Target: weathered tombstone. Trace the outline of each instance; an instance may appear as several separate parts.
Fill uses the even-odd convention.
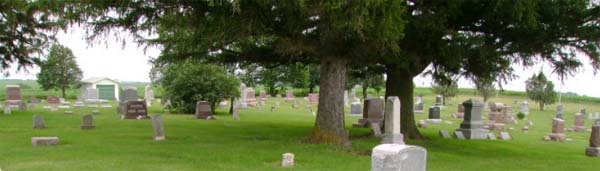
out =
[[[466,139],[485,139],[486,137],[487,130],[483,129],[482,118],[482,114],[484,103],[477,99],[471,99],[464,102],[463,103],[465,110],[464,121],[460,124],[460,128],[456,130],[464,134]]]
[[[552,132],[549,136],[550,140],[557,141],[564,141],[566,138],[564,127],[564,120],[563,120],[559,118],[555,118],[553,119],[552,128]]]
[[[248,105],[252,106],[256,106],[257,104],[256,96],[255,94],[255,90],[251,87],[247,87],[246,90],[246,101]]]
[[[31,97],[30,99],[30,103],[37,104],[41,103],[41,99],[35,97]]]
[[[508,132],[500,132],[499,137],[500,139],[505,140],[511,140],[512,138]]]
[[[453,116],[455,118],[462,118],[464,117],[464,113],[465,109],[463,105],[462,104],[458,104],[457,111]]]
[[[47,97],[47,103],[52,107],[51,109],[52,111],[56,111],[59,105],[60,105],[60,101],[59,97],[54,96],[51,96]]]
[[[529,114],[529,106],[528,101],[523,101],[521,104],[521,110],[520,112],[525,114]]]
[[[563,117],[563,106],[564,105],[561,104],[557,105],[556,114],[556,116],[554,117],[562,119]]]
[[[383,135],[381,131],[381,127],[380,123],[376,122],[371,122],[370,124],[369,122],[369,127],[371,127],[373,135],[376,137],[381,137]]]
[[[441,123],[442,121],[440,117],[441,113],[441,108],[437,106],[434,106],[429,108],[429,113],[427,121],[431,123]]]
[[[6,85],[6,95],[5,108],[18,108],[21,110],[26,110],[27,108],[27,106],[25,102],[22,98],[21,89],[19,85]]]
[[[465,134],[464,136],[463,132],[459,131],[455,131],[454,134],[457,139],[461,139],[462,140],[466,139]]]
[[[240,86],[240,94],[241,92],[240,101],[240,107],[241,109],[245,109],[249,107],[248,106],[246,94],[247,94],[246,90],[246,86],[243,82]]]
[[[420,114],[424,113],[424,103],[422,101],[418,101],[420,102],[415,103],[414,112],[418,114]]]
[[[387,100],[385,106],[385,111],[384,118],[385,124],[384,131],[385,135],[383,139],[383,143],[386,144],[404,144],[402,132],[401,134],[400,129],[400,110],[401,106],[399,98],[396,96],[390,96]]]
[[[54,145],[58,145],[59,143],[59,138],[57,137],[32,137],[32,145],[35,146],[41,146]]]
[[[428,124],[425,120],[420,120],[417,125],[419,128],[427,128]]]
[[[47,128],[45,124],[45,117],[40,115],[34,115],[34,122],[33,129],[45,129]]]
[[[292,102],[296,99],[295,98],[294,94],[292,90],[291,90],[287,91],[287,92],[285,101],[288,102]]]
[[[442,138],[451,138],[451,137],[450,133],[446,130],[441,130],[440,129],[439,134]]]
[[[370,125],[370,123],[378,123],[378,124],[382,122],[383,118],[383,114],[384,106],[383,99],[377,99],[379,98],[375,99],[368,99],[364,100],[363,113],[363,118],[359,119],[358,123],[353,124],[353,126],[358,127],[365,127]]]
[[[99,90],[94,88],[88,88],[83,91],[81,95],[81,96],[83,100],[90,101],[94,101],[99,99]]]
[[[98,110],[92,110],[92,114],[95,115],[99,115],[100,113],[100,111]]]
[[[164,130],[163,119],[161,115],[153,115],[152,118],[152,124],[154,132],[153,136],[155,141],[159,141],[166,140],[165,132]]]
[[[360,116],[362,112],[362,108],[360,102],[355,102],[351,104],[351,108],[350,115],[358,115]]]
[[[344,106],[347,107],[349,106],[349,101],[348,92],[346,89],[344,92]]]
[[[443,106],[443,96],[441,95],[436,95],[435,100],[435,106]]]
[[[586,150],[586,155],[592,157],[600,157],[600,120],[599,120],[595,122],[596,123],[592,126],[591,133],[589,143],[590,143],[589,147]]]
[[[319,100],[319,94],[317,93],[309,93],[308,96],[309,102],[315,104],[317,104]]]
[[[130,87],[122,90],[121,94],[121,98],[119,99],[123,102],[132,101],[138,101],[139,98],[138,95],[137,89],[134,87]]]
[[[239,108],[240,105],[238,104],[241,102],[237,101],[234,101],[234,105],[232,109],[232,115],[234,120],[238,120],[240,119]]]
[[[94,129],[95,127],[93,123],[93,116],[91,115],[86,115],[82,116],[82,123],[80,127],[80,128],[85,130],[90,129]]]
[[[574,128],[573,126],[573,131],[578,132],[584,132],[586,131],[585,122],[585,114],[583,113],[578,113],[575,115]]]
[[[427,169],[426,165],[427,161],[427,153],[426,149],[418,146],[414,146],[402,144],[382,144],[375,147],[372,152],[371,171],[426,171]]]
[[[267,94],[266,92],[262,91],[260,91],[259,96],[260,100],[265,101],[268,99]]]
[[[205,101],[198,101],[196,105],[195,115],[196,119],[203,119],[208,120],[215,119],[210,103]]]
[[[156,98],[154,96],[154,92],[151,88],[150,85],[146,85],[145,88],[144,94],[144,98],[146,102],[146,104],[148,107],[152,105],[152,101]]]
[[[67,115],[72,115],[73,113],[73,111],[65,111],[64,114]]]
[[[147,114],[147,107],[145,102],[141,101],[128,101],[124,103],[123,103],[121,111],[122,111],[122,118],[125,119],[149,119],[149,118]]]
[[[294,159],[295,155],[292,153],[284,153],[282,156],[282,167],[290,167],[294,166]]]
[[[492,140],[496,140],[497,139],[496,135],[495,135],[492,133],[488,133],[486,134],[488,139]]]

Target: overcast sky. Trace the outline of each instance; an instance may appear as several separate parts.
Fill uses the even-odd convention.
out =
[[[84,78],[93,77],[107,77],[123,81],[130,81],[149,82],[149,71],[151,67],[148,61],[153,58],[159,55],[160,50],[156,48],[150,48],[145,51],[130,39],[125,40],[127,44],[123,47],[122,41],[118,41],[113,37],[108,37],[108,43],[104,43],[96,44],[92,46],[88,45],[84,39],[84,32],[79,29],[73,29],[65,33],[62,32],[57,35],[59,43],[71,49],[76,57],[78,63],[84,74]],[[525,90],[525,80],[533,74],[538,72],[543,69],[545,74],[555,83],[555,90],[565,92],[574,92],[583,95],[600,97],[600,90],[595,90],[600,84],[600,77],[595,75],[587,60],[582,60],[586,65],[574,76],[568,77],[562,84],[555,74],[551,74],[551,70],[550,65],[541,63],[532,67],[526,68],[519,66],[513,67],[519,77],[508,84],[504,86],[505,89],[523,91]],[[39,68],[31,68],[28,73],[24,72],[16,72],[12,70],[11,75],[3,78],[18,79],[36,79],[35,73],[39,72]],[[416,85],[420,87],[429,87],[431,82],[431,78],[419,76],[414,80]],[[470,88],[475,87],[472,83],[462,78],[459,82],[459,87]]]

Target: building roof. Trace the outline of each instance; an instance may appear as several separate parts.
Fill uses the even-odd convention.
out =
[[[114,84],[118,84],[118,81],[105,77],[89,77],[91,78],[84,79],[80,82],[87,83],[95,83],[99,82],[103,80],[107,80],[116,83]]]

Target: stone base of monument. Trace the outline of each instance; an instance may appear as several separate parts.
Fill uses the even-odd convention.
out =
[[[424,148],[417,146],[413,146],[401,144],[382,144],[375,147],[372,152],[371,171],[423,171],[427,170],[426,164],[427,160],[427,152]]]
[[[464,113],[456,113],[452,115],[454,118],[464,118]]]
[[[584,126],[574,126],[573,129],[574,132],[586,132],[587,128]]]
[[[439,124],[442,123],[442,119],[427,119],[426,121],[429,123],[435,124]]]
[[[561,142],[566,140],[566,135],[563,133],[553,133],[549,135],[548,135],[551,141],[559,141]]]
[[[384,134],[384,136],[382,140],[382,144],[404,144],[403,137],[403,135],[401,134]]]
[[[488,130],[482,129],[464,129],[463,128],[455,130],[458,131],[462,132],[466,139],[487,139],[487,136]]]
[[[213,115],[196,115],[196,119],[212,120],[216,119],[217,118]]]
[[[600,147],[588,147],[586,150],[586,156],[595,157],[600,157]]]
[[[57,145],[59,142],[59,138],[57,137],[32,137],[32,145],[35,146],[42,146],[53,145]]]
[[[380,124],[382,121],[378,119],[368,119],[362,118],[361,120],[360,118],[358,122],[353,124],[353,127],[359,128],[363,128],[368,127],[373,123],[378,123],[376,124],[382,125]]]

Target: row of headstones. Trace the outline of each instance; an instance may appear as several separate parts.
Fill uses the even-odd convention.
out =
[[[166,139],[164,128],[163,119],[161,115],[153,115],[152,118],[152,123],[154,132],[153,139],[157,141],[167,140]],[[34,146],[53,145],[57,145],[59,142],[59,137],[32,137],[32,145]],[[83,115],[82,118],[82,125],[79,127],[84,130],[94,129],[96,127],[93,123],[93,115]],[[45,118],[37,114],[34,118],[34,124],[33,129],[46,129],[47,127],[45,123]]]

